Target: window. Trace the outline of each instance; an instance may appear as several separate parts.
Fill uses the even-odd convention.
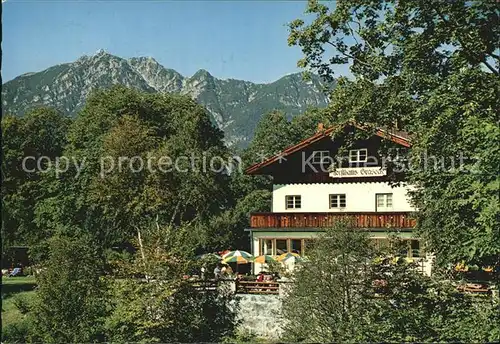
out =
[[[296,209],[301,208],[301,196],[299,195],[287,195],[286,198],[286,209]]]
[[[261,249],[260,254],[263,255],[272,255],[273,253],[273,246],[274,240],[272,239],[265,239],[261,240]]]
[[[376,194],[376,210],[391,209],[393,205],[393,194],[391,193],[387,193],[385,194]]]
[[[284,253],[291,252],[296,253],[302,256],[304,255],[306,245],[309,250],[311,250],[316,239],[289,238],[263,238],[259,240],[259,245],[260,249],[259,254],[276,255],[280,255]]]
[[[418,258],[422,256],[421,253],[420,243],[419,240],[410,240],[410,248],[411,248],[410,252],[411,256],[409,257],[413,257]]]
[[[314,151],[313,154],[312,163],[315,164],[320,164],[328,162],[330,157],[330,152],[328,151]]]
[[[329,195],[330,199],[330,208],[345,208],[346,206],[346,195],[344,194],[331,194]]]
[[[290,239],[290,244],[291,252],[294,253],[301,255],[303,251],[302,243],[302,239]]]
[[[279,255],[284,254],[282,253],[287,253],[288,251],[287,239],[276,239],[276,254]]]
[[[372,238],[372,242],[375,248],[383,253],[387,250],[391,251],[396,250],[400,256],[405,256],[411,258],[418,258],[425,257],[424,251],[421,247],[418,239],[402,239],[394,241],[391,241],[387,238]]]
[[[349,153],[349,162],[351,163],[355,163],[366,162],[368,154],[367,153],[367,149],[359,149],[355,150],[350,150]]]

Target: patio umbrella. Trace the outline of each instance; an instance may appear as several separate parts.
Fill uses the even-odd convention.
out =
[[[281,254],[277,259],[278,261],[283,262],[290,261],[299,262],[303,262],[304,260],[299,254],[295,253],[288,252],[288,253]]]
[[[255,263],[260,263],[262,264],[276,261],[276,259],[274,256],[270,255],[262,255],[255,257],[254,262]]]
[[[238,268],[239,264],[246,264],[252,262],[253,262],[254,257],[249,253],[245,251],[235,250],[237,251],[231,251],[227,253],[223,256],[223,262],[225,263],[229,263],[233,262],[237,264],[236,267],[236,274],[238,274]]]
[[[224,262],[228,263],[231,262],[235,262],[238,264],[244,264],[252,262],[254,258],[251,254],[245,251],[235,250],[236,251],[231,251],[227,253],[222,257]]]

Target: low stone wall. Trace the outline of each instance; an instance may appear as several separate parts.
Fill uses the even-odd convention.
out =
[[[282,332],[282,328],[283,320],[281,312],[282,310],[282,301],[279,295],[240,294],[239,294],[237,294],[239,301],[239,312],[238,316],[241,321],[240,329],[246,331],[253,333],[258,336],[270,339],[279,339]]]
[[[291,280],[279,280],[279,294],[246,294],[236,293],[236,281],[232,279],[219,280],[218,287],[221,291],[235,293],[239,301],[239,309],[237,317],[240,322],[239,330],[251,332],[257,336],[273,340],[279,339],[283,331],[283,327],[284,321],[282,315],[282,300],[286,298],[292,284]]]

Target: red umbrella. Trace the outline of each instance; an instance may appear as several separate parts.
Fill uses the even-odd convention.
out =
[[[229,250],[224,250],[219,252],[218,252],[221,257],[222,257],[227,253],[232,251]]]

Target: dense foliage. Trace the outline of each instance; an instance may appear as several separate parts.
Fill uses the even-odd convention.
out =
[[[192,284],[181,277],[198,263],[187,258],[190,252],[185,250],[190,244],[180,229],[174,232],[166,228],[152,228],[139,231],[134,252],[114,250],[103,251],[99,244],[87,236],[53,237],[48,241],[49,258],[43,262],[37,281],[36,298],[17,305],[20,310],[23,306],[24,317],[21,322],[10,325],[3,330],[2,337],[5,342],[106,342],[216,342],[232,335],[238,322],[235,317],[238,305],[232,294],[223,289],[200,292],[195,290]]]
[[[401,255],[400,244],[396,238],[392,238],[392,245],[384,250],[376,250],[367,233],[339,226],[328,230],[320,237],[312,251],[308,255],[309,261],[304,263],[295,276],[295,283],[284,303],[284,317],[287,321],[285,335],[287,341],[324,342],[490,342],[500,339],[500,333],[496,326],[498,319],[498,305],[490,298],[477,300],[459,293],[450,281],[429,277],[418,271],[418,264],[406,260],[406,254]]]
[[[222,132],[214,127],[204,109],[186,97],[167,95],[152,95],[121,87],[93,93],[78,118],[71,122],[53,110],[41,109],[21,118],[5,117],[2,121],[5,155],[2,168],[4,180],[3,197],[5,220],[1,232],[5,233],[4,250],[14,244],[29,244],[31,259],[38,270],[36,298],[23,322],[5,330],[5,341],[88,342],[112,340],[158,341],[218,341],[231,334],[236,324],[234,318],[234,303],[229,296],[219,293],[196,293],[190,285],[182,281],[182,276],[197,269],[192,263],[196,254],[224,249],[247,240],[242,239],[249,212],[261,208],[259,191],[236,207],[236,184],[232,185],[230,181],[231,157],[222,140]],[[44,157],[41,171],[36,170],[36,164],[27,165],[34,172],[26,172],[20,169],[24,156]],[[55,171],[55,163],[64,157],[68,159]],[[172,160],[171,165],[162,165],[161,156]],[[158,321],[154,312],[159,312],[166,321]],[[143,237],[140,246],[137,240],[141,230]],[[157,283],[149,281],[153,275]]]
[[[33,244],[44,237],[34,225],[35,211],[35,204],[47,195],[46,185],[42,181],[45,170],[53,163],[55,158],[60,156],[66,143],[66,134],[71,120],[60,113],[48,108],[41,108],[29,112],[23,117],[18,117],[7,115],[2,118],[2,235],[3,249],[13,245],[20,245]],[[37,160],[42,156],[47,158],[41,161],[37,168]],[[6,250],[1,250],[3,255]]]
[[[138,233],[141,239],[137,241],[137,252],[132,256],[114,256],[112,273],[121,278],[110,279],[110,285],[113,290],[110,299],[113,304],[111,315],[106,319],[106,332],[108,340],[115,342],[219,342],[223,337],[232,335],[237,323],[235,316],[238,305],[233,295],[224,290],[197,292],[191,284],[180,278],[198,262],[188,259],[189,253],[183,250],[186,246],[185,237],[167,228],[152,228]]]
[[[88,101],[79,117],[75,120],[68,133],[68,144],[64,151],[64,155],[86,163],[80,173],[73,166],[58,179],[53,181],[53,195],[44,199],[39,206],[38,219],[41,225],[49,227],[58,224],[68,227],[75,226],[91,232],[108,246],[125,241],[135,232],[135,227],[157,220],[160,224],[179,225],[184,222],[201,221],[227,207],[227,175],[221,173],[222,160],[230,157],[222,142],[222,133],[211,124],[205,111],[190,99],[181,96],[145,94],[121,87],[116,88],[95,93]],[[213,166],[213,171],[209,163],[212,157],[220,157]],[[198,164],[191,164],[190,157],[197,159]],[[207,160],[207,168],[203,167],[203,159]]]
[[[89,237],[67,237],[57,236],[49,239],[49,256],[38,279],[37,297],[29,316],[32,320],[33,326],[26,336],[33,341],[52,342],[92,342],[105,340],[103,325],[108,309],[108,301],[106,287],[103,277],[104,258],[99,244]]]

